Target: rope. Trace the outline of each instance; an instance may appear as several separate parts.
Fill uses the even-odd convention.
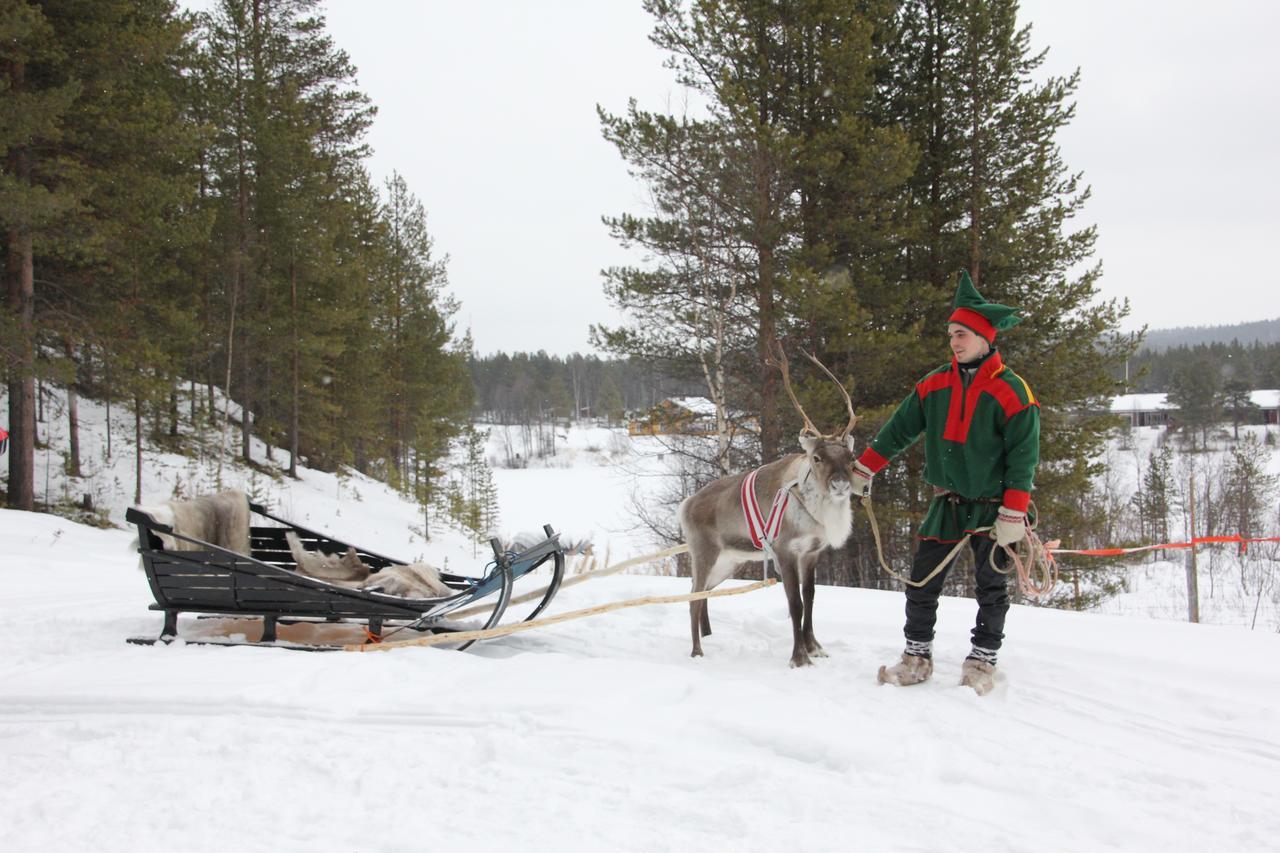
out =
[[[1036,532],[1037,523],[1030,522],[1031,512],[1024,519],[1026,531],[1023,541],[1027,543],[1026,558],[1018,553],[1017,546],[1002,546],[1009,558],[1010,567],[1002,569],[995,565],[995,547],[989,553],[989,564],[992,569],[1002,574],[1015,572],[1019,586],[1024,595],[1036,600],[1048,597],[1058,582],[1058,568],[1052,552],[1042,541]],[[1049,545],[1059,544],[1055,541]],[[1038,575],[1038,580],[1033,576]]]
[[[890,568],[884,558],[879,527],[869,496],[863,496],[860,501],[868,517],[873,534],[878,561],[882,570],[898,581],[912,587],[919,588],[924,586],[947,567],[968,542],[972,534],[968,532],[924,579],[917,582],[896,572]],[[990,529],[990,527],[983,527],[973,532],[982,532]]]
[[[722,596],[739,595],[776,584],[777,580],[770,579],[730,589],[668,596],[649,596],[586,608],[528,622],[517,623],[485,630],[444,633],[410,640],[369,644],[352,644],[342,646],[343,650],[360,652],[381,651],[412,646],[430,646],[439,644],[467,642],[498,637],[599,614],[632,607],[693,601]]]
[[[1058,577],[1057,568],[1052,553],[1035,532],[1035,526],[1025,517],[1027,552],[1025,556],[1018,553],[1015,547],[1002,546],[1010,560],[1011,568],[1001,569],[995,565],[996,547],[992,548],[988,556],[990,567],[1003,575],[1015,572],[1019,587],[1024,595],[1037,600],[1048,596],[1056,585]],[[882,570],[901,583],[916,588],[922,588],[946,568],[970,540],[973,534],[989,532],[992,526],[985,526],[966,533],[928,575],[919,581],[914,581],[890,568],[884,558],[879,527],[869,496],[863,496],[860,501],[868,517],[873,534],[878,562]]]

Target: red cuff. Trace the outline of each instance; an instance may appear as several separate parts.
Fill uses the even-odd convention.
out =
[[[1015,489],[1006,489],[1003,498],[1003,506],[1011,510],[1019,511],[1024,513],[1027,512],[1031,496],[1029,492]]]
[[[887,465],[889,461],[871,447],[869,445],[864,451],[857,461],[869,470],[873,475],[877,473]]]

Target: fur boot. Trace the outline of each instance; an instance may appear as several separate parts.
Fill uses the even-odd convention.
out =
[[[889,666],[880,666],[878,674],[878,682],[882,684],[892,684],[900,686],[907,686],[924,682],[931,676],[933,668],[931,658],[910,655],[904,652],[899,663]]]
[[[971,687],[979,696],[984,695],[994,688],[994,676],[996,667],[990,663],[970,657],[964,660],[962,670],[962,678],[961,685]]]

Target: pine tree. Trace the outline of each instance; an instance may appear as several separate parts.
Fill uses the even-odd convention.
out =
[[[184,340],[187,290],[178,268],[189,245],[202,238],[199,215],[192,215],[194,128],[183,116],[187,27],[166,0],[61,1],[41,3],[38,20],[20,3],[2,17],[28,34],[14,33],[15,60],[9,63],[12,95],[24,89],[27,71],[46,91],[34,98],[22,98],[23,119],[7,126],[29,134],[30,145],[11,150],[9,160],[41,193],[23,202],[28,240],[10,240],[10,263],[28,271],[33,283],[10,280],[34,299],[36,277],[42,284],[38,313],[27,308],[20,340],[26,347],[38,334],[46,352],[65,352],[63,364],[42,365],[25,356],[17,374],[54,370],[74,387],[82,361],[113,365],[114,391],[137,401],[150,402],[150,388],[168,381],[174,341]],[[44,47],[20,58],[22,39],[36,36]],[[69,470],[78,471],[78,454],[73,451]],[[15,461],[22,459],[22,443],[15,440]],[[21,407],[24,395],[20,389],[12,401]],[[72,409],[72,444],[78,438]]]
[[[1097,403],[1114,393],[1116,371],[1137,342],[1116,332],[1128,304],[1099,300],[1097,265],[1074,274],[1092,256],[1097,231],[1091,226],[1068,232],[1070,221],[1081,214],[1090,194],[1080,174],[1067,171],[1055,137],[1073,117],[1078,74],[1035,81],[1046,52],[1032,52],[1030,27],[1019,26],[1017,0],[911,0],[901,5],[886,100],[887,113],[904,124],[920,152],[919,166],[909,183],[912,207],[909,229],[918,236],[905,255],[907,282],[924,318],[924,331],[936,330],[937,349],[942,351],[944,325],[957,270],[966,267],[986,299],[1019,306],[1026,320],[997,341],[1007,360],[1042,398],[1041,464],[1036,487],[1038,509],[1063,536],[1088,528],[1077,497],[1095,474],[1109,419],[1082,414],[1105,409]],[[915,364],[916,375],[902,380],[912,382],[931,365]]]
[[[624,216],[610,221],[617,238],[648,248],[662,261],[658,270],[611,270],[610,293],[621,307],[639,311],[639,322],[630,330],[601,330],[599,340],[615,351],[640,358],[659,355],[688,374],[701,375],[719,408],[733,395],[761,414],[760,451],[767,461],[780,453],[785,407],[777,406],[778,374],[769,350],[773,340],[797,332],[814,347],[836,338],[845,353],[852,348],[843,322],[851,309],[849,274],[878,283],[882,262],[893,257],[894,210],[911,163],[905,137],[895,128],[874,125],[876,54],[872,42],[878,20],[888,15],[889,3],[872,3],[861,9],[823,0],[784,5],[745,2],[646,3],[655,18],[654,42],[670,52],[679,80],[707,102],[708,120],[677,119],[632,108],[624,119],[601,114],[606,135],[651,188],[658,209],[647,219]],[[846,274],[823,276],[838,262]],[[835,313],[839,319],[827,325],[821,319]]]
[[[1208,429],[1220,419],[1222,407],[1221,376],[1216,364],[1205,354],[1180,366],[1172,376],[1167,400],[1178,408],[1177,418],[1180,424],[1188,428],[1187,434],[1191,447],[1195,450],[1195,430],[1201,431],[1202,449],[1207,449]]]
[[[1269,473],[1272,451],[1252,435],[1246,435],[1245,440],[1232,446],[1222,484],[1222,511],[1232,532],[1247,538],[1260,535],[1273,515],[1280,476]]]
[[[0,224],[7,310],[0,322],[0,353],[8,386],[10,447],[9,452],[8,505],[16,509],[34,510],[34,478],[36,342],[36,244],[75,209],[82,191],[74,164],[61,150],[67,114],[82,89],[68,66],[68,56],[42,7],[18,0],[0,1],[0,127]]]
[[[1133,500],[1143,527],[1143,531],[1150,539],[1159,542],[1169,541],[1168,518],[1171,509],[1172,467],[1172,454],[1169,445],[1163,445],[1157,450],[1153,450],[1149,455],[1147,468],[1142,477],[1142,487],[1134,496]]]
[[[1240,379],[1233,379],[1223,384],[1223,405],[1226,411],[1231,414],[1233,425],[1233,439],[1239,441],[1239,425],[1248,418],[1251,413],[1256,411],[1258,407],[1251,400],[1251,389],[1248,382]]]
[[[624,407],[621,395],[616,383],[610,374],[606,373],[600,383],[595,405],[593,410],[596,415],[605,417],[607,425],[611,426],[624,417]]]
[[[461,473],[461,482],[452,483],[446,492],[451,517],[474,544],[481,544],[495,534],[499,518],[497,492],[486,456],[487,433],[468,426],[465,436],[465,456]]]
[[[363,175],[358,160],[368,152],[361,138],[373,116],[367,97],[353,88],[354,67],[325,33],[317,0],[221,0],[213,12],[203,18],[206,112],[219,131],[208,152],[216,195],[218,229],[224,248],[219,274],[231,282],[224,296],[231,335],[225,356],[237,397],[265,430],[285,433],[295,460],[302,443],[299,433],[308,396],[304,392],[302,375],[336,354],[338,336],[323,333],[341,326],[346,300],[334,300],[332,287],[350,284],[330,276],[341,217],[335,210],[341,200],[356,194]],[[241,423],[241,452],[247,460],[254,419],[245,416]],[[283,413],[275,400],[289,400]]]

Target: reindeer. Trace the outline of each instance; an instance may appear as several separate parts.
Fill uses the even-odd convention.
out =
[[[823,548],[843,546],[851,532],[852,517],[850,476],[854,459],[851,432],[857,421],[850,396],[839,381],[814,355],[805,354],[839,386],[849,411],[849,422],[840,434],[822,435],[801,407],[791,386],[786,355],[775,340],[776,360],[788,395],[805,423],[798,437],[803,453],[791,454],[752,471],[723,477],[707,485],[680,504],[678,516],[691,556],[694,592],[711,590],[731,575],[741,563],[762,561],[766,556],[759,548],[770,549],[785,589],[793,631],[791,668],[812,665],[811,657],[826,657],[826,653],[814,636],[812,612],[815,589],[815,564]],[[701,638],[711,634],[706,599],[690,603],[692,657],[702,657]],[[764,515],[753,508],[768,506],[768,501],[776,501],[768,522],[760,526],[747,519],[748,506],[761,521]],[[755,526],[765,527],[763,534]]]

